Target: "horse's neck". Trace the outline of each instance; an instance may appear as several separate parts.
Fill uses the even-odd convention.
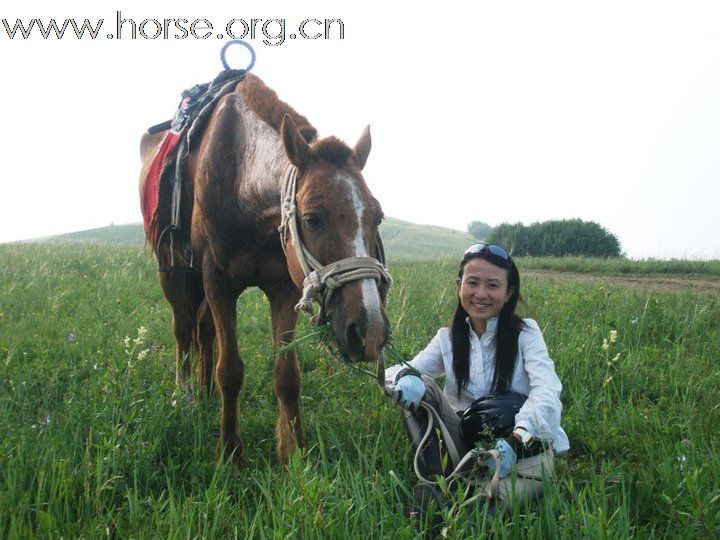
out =
[[[287,160],[279,134],[250,109],[243,110],[244,124],[244,164],[240,189],[241,196],[257,198],[258,206],[265,210],[270,206],[279,206],[281,193],[281,179]]]

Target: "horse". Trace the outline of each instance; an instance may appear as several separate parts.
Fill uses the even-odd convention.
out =
[[[216,103],[201,133],[191,147],[181,185],[182,242],[154,250],[159,261],[170,254],[187,268],[159,272],[160,286],[172,308],[176,353],[176,382],[183,385],[190,373],[189,351],[196,346],[198,357],[198,378],[202,391],[212,393],[213,368],[222,408],[218,455],[238,465],[242,462],[242,443],[238,428],[238,397],[244,378],[244,364],[240,356],[236,333],[237,299],[247,287],[260,287],[269,301],[275,357],[274,384],[279,406],[276,428],[278,460],[285,465],[292,450],[304,445],[300,403],[301,378],[295,349],[283,346],[293,342],[299,307],[312,310],[312,299],[321,300],[321,317],[330,324],[341,350],[350,361],[381,362],[381,351],[390,333],[385,307],[389,276],[378,259],[382,249],[378,228],[384,214],[379,203],[372,195],[362,175],[371,147],[369,125],[352,148],[334,136],[320,139],[309,121],[286,104],[258,77],[250,73]],[[144,134],[141,140],[142,180],[166,133]],[[357,260],[365,272],[342,266]],[[168,220],[158,213],[161,229]],[[214,366],[214,341],[218,348],[217,362]]]

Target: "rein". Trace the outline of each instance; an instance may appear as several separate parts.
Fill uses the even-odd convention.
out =
[[[297,168],[289,162],[283,174],[281,197],[281,223],[278,229],[280,236],[282,248],[287,258],[286,244],[289,237],[304,274],[302,297],[295,307],[296,312],[301,310],[313,315],[313,300],[317,300],[320,306],[319,316],[313,318],[313,325],[322,325],[328,322],[327,314],[333,293],[347,283],[363,279],[373,279],[377,283],[383,304],[386,304],[389,290],[392,285],[392,279],[385,265],[384,249],[379,233],[377,237],[377,246],[378,258],[366,257],[351,257],[323,265],[312,255],[304,244],[299,233],[296,199],[297,191]],[[385,393],[389,395],[384,380],[385,367],[382,353],[380,353],[377,363],[376,381]]]

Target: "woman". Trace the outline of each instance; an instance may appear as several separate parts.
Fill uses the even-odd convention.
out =
[[[479,243],[469,247],[464,254],[457,278],[458,300],[451,326],[441,328],[425,349],[410,362],[411,369],[400,364],[386,370],[386,383],[393,386],[392,399],[404,408],[403,419],[411,441],[416,449],[425,432],[428,421],[426,409],[419,407],[422,400],[433,406],[446,426],[446,434],[462,456],[472,449],[473,434],[461,433],[461,416],[477,399],[503,391],[513,391],[528,397],[515,415],[511,435],[495,440],[494,447],[500,455],[500,478],[507,476],[515,465],[520,466],[523,460],[538,459],[538,454],[552,468],[552,454],[569,450],[569,441],[560,424],[562,406],[560,400],[562,386],[556,374],[539,327],[534,320],[521,318],[514,313],[520,296],[520,282],[517,267],[506,250],[498,246]],[[420,471],[423,476],[447,475],[458,463],[443,463],[444,450],[449,444],[440,444],[434,434],[421,453]],[[444,394],[432,378],[445,375]],[[495,469],[494,458],[486,463],[492,473]]]

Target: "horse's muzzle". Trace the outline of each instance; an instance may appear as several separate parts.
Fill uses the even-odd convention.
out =
[[[350,323],[346,328],[345,337],[346,345],[345,349],[351,360],[359,362],[376,362],[381,350],[387,341],[389,336],[389,325],[385,324],[382,328],[368,332],[367,327],[361,323]]]
[[[389,337],[390,330],[388,320],[383,309],[377,313],[369,314],[362,308],[356,317],[343,317],[341,313],[336,314],[340,316],[333,317],[332,324],[335,334],[341,347],[350,359],[355,362],[375,362]]]

